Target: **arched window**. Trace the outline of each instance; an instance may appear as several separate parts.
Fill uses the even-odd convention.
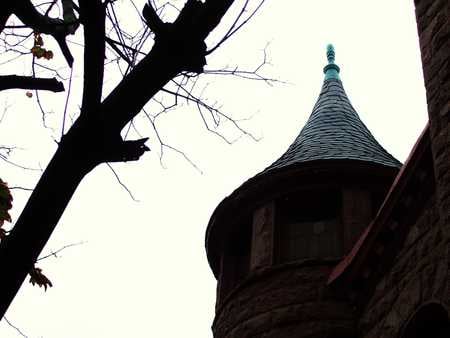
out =
[[[450,324],[448,314],[444,307],[442,305],[435,303],[428,304],[420,308],[409,321],[400,338],[450,338]]]

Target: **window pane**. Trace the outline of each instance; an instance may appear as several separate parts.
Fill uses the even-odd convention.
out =
[[[339,257],[341,253],[340,224],[341,195],[339,190],[332,191],[304,191],[282,198],[277,202],[276,211],[276,222],[275,226],[276,236],[276,257],[278,262],[286,262],[310,258],[318,258]]]
[[[279,237],[280,241],[280,259],[283,261],[290,261],[308,258],[333,257],[338,256],[337,223],[335,219],[313,222],[309,222],[293,223],[281,225]]]

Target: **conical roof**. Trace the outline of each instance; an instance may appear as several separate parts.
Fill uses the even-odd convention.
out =
[[[279,169],[296,164],[309,161],[322,160],[349,159],[370,162],[392,167],[401,167],[401,163],[385,150],[377,141],[359,117],[346,94],[339,76],[340,69],[334,62],[335,55],[333,46],[329,45],[327,49],[328,65],[324,68],[325,78],[320,95],[307,122],[296,139],[282,156],[260,174],[264,174],[275,169]]]
[[[220,268],[220,254],[221,246],[230,232],[242,225],[239,220],[253,214],[255,206],[277,198],[281,192],[312,183],[316,179],[322,182],[335,179],[335,175],[340,176],[342,182],[353,181],[352,175],[356,175],[354,183],[366,182],[373,178],[375,183],[388,187],[401,164],[380,145],[361,120],[348,99],[339,76],[340,69],[334,62],[334,49],[330,44],[327,48],[328,64],[324,67],[325,78],[320,95],[307,122],[296,139],[282,156],[266,169],[245,182],[217,206],[208,224],[205,243],[209,262],[217,278]]]

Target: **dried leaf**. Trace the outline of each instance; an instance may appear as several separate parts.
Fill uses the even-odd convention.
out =
[[[4,239],[6,237],[7,233],[7,231],[5,229],[1,228],[0,229],[0,241]]]
[[[12,206],[13,197],[12,196],[6,182],[5,182],[0,179],[0,230],[2,225],[3,225],[5,221],[11,222],[11,217],[8,211]],[[4,237],[0,237],[0,239],[2,238]],[[6,232],[3,233],[6,234]]]
[[[48,60],[52,59],[53,57],[53,52],[50,50],[46,50],[44,53],[44,58]]]
[[[46,51],[45,49],[40,47],[41,46],[34,46],[33,48],[32,46],[31,52],[35,57],[39,58],[43,57]]]
[[[30,50],[34,57],[38,58],[38,59],[43,57],[48,60],[52,59],[53,57],[53,52],[42,47],[44,44],[42,37],[41,38],[40,33],[36,32],[34,34],[34,42],[33,46]]]
[[[45,292],[47,289],[47,287],[51,287],[53,286],[50,280],[42,273],[42,269],[41,269],[37,267],[33,267],[31,271],[29,272],[30,278],[29,282],[34,286],[34,285],[38,285],[40,287],[44,286]]]
[[[34,45],[37,46],[43,46],[44,44],[43,40],[40,34],[41,33],[35,32],[34,33]]]

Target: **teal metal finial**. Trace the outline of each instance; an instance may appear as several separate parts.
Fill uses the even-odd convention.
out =
[[[334,63],[335,59],[335,53],[334,46],[332,44],[328,44],[327,47],[327,56],[328,62],[329,64]]]
[[[327,54],[328,64],[324,67],[325,79],[326,80],[332,79],[336,79],[340,80],[339,73],[340,69],[338,65],[335,64],[335,52],[334,47],[332,44],[328,44],[327,47]]]

